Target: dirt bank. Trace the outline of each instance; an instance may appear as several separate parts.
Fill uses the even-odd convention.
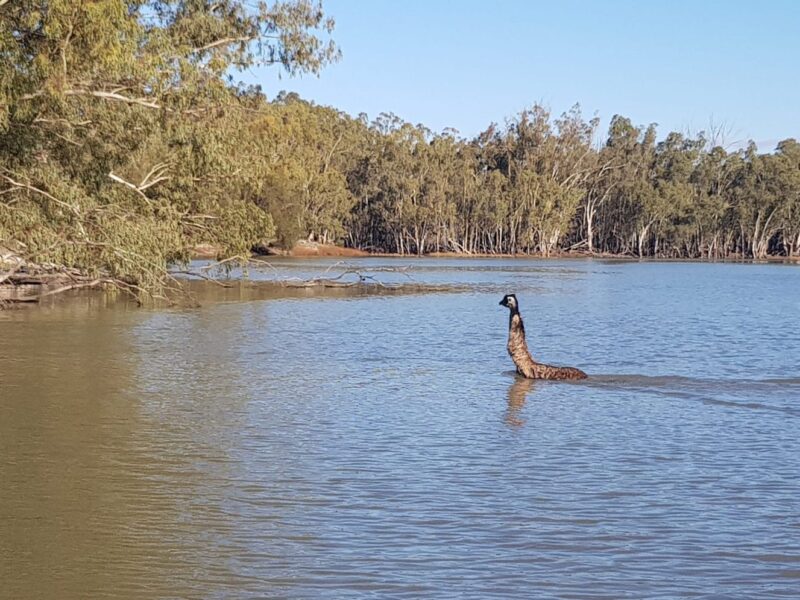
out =
[[[322,244],[314,242],[300,241],[287,253],[288,256],[297,257],[314,257],[318,256],[327,257],[360,257],[371,256],[368,252],[362,250],[347,248],[326,244]]]

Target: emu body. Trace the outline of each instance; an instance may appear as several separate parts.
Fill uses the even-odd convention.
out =
[[[509,308],[510,312],[509,321],[509,331],[507,349],[516,367],[517,373],[529,379],[572,380],[583,379],[587,377],[586,373],[574,367],[567,367],[553,366],[536,362],[532,357],[527,346],[524,325],[516,298],[513,294],[505,296],[500,304]]]

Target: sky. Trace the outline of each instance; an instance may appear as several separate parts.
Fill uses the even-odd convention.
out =
[[[422,124],[435,131],[453,127],[467,138],[537,102],[546,105],[556,116],[579,102],[586,117],[599,116],[603,136],[612,116],[620,113],[639,125],[657,123],[660,136],[672,130],[694,133],[714,125],[726,130],[726,145],[739,148],[752,138],[762,151],[771,151],[779,140],[791,137],[800,138],[800,0],[504,0],[323,0],[324,11],[337,20],[333,38],[344,53],[341,61],[324,69],[319,75],[290,78],[273,67],[252,69],[240,76],[248,83],[259,83],[270,99],[281,90],[293,91],[318,104],[333,106],[350,114],[366,113],[372,119],[382,112],[392,112],[407,121]]]

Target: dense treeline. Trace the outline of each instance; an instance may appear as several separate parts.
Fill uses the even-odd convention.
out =
[[[438,134],[388,115],[355,118],[284,93],[269,103],[259,90],[236,86],[230,74],[257,64],[273,64],[291,73],[316,72],[339,56],[337,47],[325,39],[334,26],[318,4],[305,0],[268,3],[239,0],[0,0],[0,248],[34,262],[105,274],[150,291],[162,286],[167,263],[185,261],[196,244],[211,243],[225,255],[245,254],[255,247],[289,246],[303,237],[376,251],[419,254],[431,252],[551,254],[571,250],[662,257],[710,258],[797,255],[800,251],[800,144],[786,139],[773,152],[759,154],[754,145],[728,152],[717,135],[670,133],[660,139],[654,126],[640,127],[620,115],[613,118],[606,136],[598,143],[598,119],[584,119],[578,106],[556,118],[538,104],[469,140],[450,130]]]
[[[522,112],[501,127],[493,125],[474,139],[465,140],[450,132],[438,134],[386,114],[369,123],[364,115],[356,120],[331,109],[310,104],[290,94],[280,96],[249,120],[271,163],[262,205],[275,219],[279,237],[285,245],[306,236],[376,251],[419,254],[433,252],[550,254],[570,250],[662,257],[715,258],[734,256],[762,258],[770,254],[795,255],[800,251],[800,144],[793,140],[782,141],[773,153],[759,154],[753,145],[730,153],[703,134],[690,138],[674,131],[658,142],[655,127],[636,127],[626,117],[614,116],[604,143],[596,144],[597,119],[585,120],[577,107],[555,119],[541,105]]]

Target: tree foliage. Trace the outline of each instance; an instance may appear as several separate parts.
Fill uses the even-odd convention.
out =
[[[382,115],[371,124],[359,120],[361,143],[350,146],[353,154],[343,162],[349,189],[355,198],[344,242],[357,247],[400,253],[452,252],[475,253],[527,253],[545,255],[576,249],[607,253],[646,256],[696,258],[795,256],[800,250],[798,197],[800,193],[800,144],[791,139],[781,142],[773,153],[759,154],[754,146],[731,152],[710,141],[703,132],[693,137],[671,131],[659,142],[655,125],[637,126],[618,114],[611,121],[605,141],[597,145],[597,119],[584,119],[577,105],[557,118],[536,104],[499,126],[493,125],[473,139],[461,139],[448,132],[435,134],[421,126],[412,126],[391,115]]]
[[[235,87],[230,73],[259,64],[277,64],[289,73],[316,72],[339,56],[336,46],[325,39],[334,26],[316,2],[293,0],[273,3],[232,0],[18,0],[0,3],[0,244],[40,264],[53,264],[106,275],[152,291],[164,285],[167,263],[186,260],[195,243],[212,243],[226,254],[247,253],[252,246],[273,240],[274,222],[267,210],[269,165],[262,161],[265,144],[250,116],[265,104],[260,92]]]
[[[577,105],[559,116],[537,104],[467,140],[451,130],[436,133],[390,114],[355,117],[282,93],[269,102],[260,90],[235,84],[235,72],[258,64],[275,66],[290,74],[317,73],[340,54],[328,37],[334,25],[317,2],[297,0],[270,3],[233,0],[0,0],[0,245],[37,263],[56,265],[114,278],[153,292],[163,285],[167,264],[186,261],[195,245],[209,242],[229,257],[271,244],[289,246],[303,237],[377,251],[417,254],[433,252],[551,254],[572,250],[645,256],[697,258],[795,256],[800,252],[800,143],[784,139],[772,153],[762,153],[752,144],[742,150],[726,151],[716,131],[690,136],[671,131],[660,139],[655,126],[637,126],[624,116],[615,116],[601,142],[597,118],[586,119]]]

